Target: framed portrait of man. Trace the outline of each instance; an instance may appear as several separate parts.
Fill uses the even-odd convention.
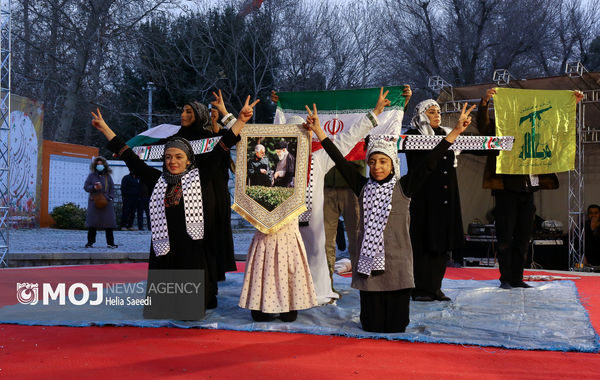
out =
[[[246,125],[240,134],[241,140],[237,145],[235,192],[235,199],[232,209],[242,216],[263,233],[271,233],[276,231],[284,225],[291,219],[306,211],[305,198],[308,168],[311,146],[310,134],[302,125],[292,124],[275,125],[265,124]]]

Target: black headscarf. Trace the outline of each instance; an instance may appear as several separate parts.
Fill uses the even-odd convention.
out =
[[[212,137],[215,135],[212,131],[210,113],[207,107],[203,104],[194,100],[184,104],[191,106],[194,114],[194,120],[193,124],[187,127],[182,127],[174,136],[182,137],[188,140],[195,140],[203,138]]]
[[[185,175],[191,170],[195,168],[195,156],[193,152],[193,149],[189,141],[184,138],[175,136],[169,138],[165,144],[164,150],[165,154],[168,148],[177,148],[182,150],[186,155],[190,163],[182,173],[175,175],[169,172],[166,166],[166,161],[163,155],[163,176],[168,184],[175,184],[181,181],[181,178]]]

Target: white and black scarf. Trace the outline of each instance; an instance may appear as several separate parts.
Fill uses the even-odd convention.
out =
[[[366,156],[367,162],[372,153],[382,153],[388,156],[392,161],[394,171],[391,179],[383,183],[370,178],[363,189],[363,206],[364,232],[357,267],[357,271],[362,274],[370,275],[372,271],[385,271],[385,250],[384,233],[392,206],[392,197],[395,185],[400,176],[399,163],[397,151],[397,136],[387,135],[370,135]]]
[[[313,181],[314,173],[314,164],[313,155],[311,154],[310,158],[309,173],[308,182],[305,197],[305,202],[307,210],[299,216],[299,222],[308,224],[310,221],[312,213],[312,207],[313,189],[314,179]]]
[[[200,183],[199,169],[195,168],[180,176],[175,176],[165,173],[160,177],[153,190],[149,204],[152,235],[152,242],[156,256],[166,255],[170,250],[169,236],[165,208],[165,196],[168,185],[175,179],[181,181],[184,204],[185,215],[186,231],[193,240],[199,240],[203,238],[204,234],[204,226],[201,181]],[[166,179],[165,176],[174,177]]]
[[[357,268],[358,272],[366,275],[370,275],[372,271],[381,271],[385,270],[385,256],[384,233],[392,206],[392,195],[397,180],[395,176],[388,182],[381,184],[371,178],[364,187],[363,194],[364,226],[364,233]]]

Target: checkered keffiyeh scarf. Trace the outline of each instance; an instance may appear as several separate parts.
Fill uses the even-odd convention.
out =
[[[299,216],[299,222],[309,223],[312,213],[313,184],[314,182],[313,178],[314,176],[314,162],[312,154],[311,154],[309,170],[309,175],[307,187],[305,197],[305,202],[307,210]]]
[[[373,270],[385,271],[385,257],[384,232],[392,206],[392,195],[397,179],[394,175],[391,180],[383,184],[380,184],[372,179],[370,179],[365,186],[363,193],[364,227],[364,234],[357,267],[358,272],[369,276]]]
[[[193,240],[199,240],[203,238],[204,232],[203,207],[202,200],[202,192],[199,173],[199,169],[195,168],[184,175],[181,179],[182,190],[184,203],[186,231]],[[164,199],[168,184],[163,175],[161,175],[153,190],[150,201],[150,216],[152,235],[152,242],[156,256],[160,256],[169,253],[170,249],[169,238]]]
[[[363,190],[364,233],[358,261],[357,270],[358,272],[369,276],[373,270],[380,271],[385,270],[385,252],[384,233],[392,206],[392,197],[394,188],[400,173],[397,150],[397,136],[389,135],[370,135],[369,142],[367,148],[367,161],[372,154],[377,153],[382,153],[389,157],[392,161],[394,174],[389,181],[381,184],[377,181],[370,178]]]

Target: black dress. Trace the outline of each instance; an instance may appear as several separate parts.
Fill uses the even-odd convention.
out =
[[[413,250],[414,264],[415,288],[413,296],[426,296],[436,299],[442,298],[441,283],[445,273],[447,260],[447,252],[459,250],[462,246],[464,237],[462,222],[460,200],[456,170],[454,166],[455,154],[449,149],[438,161],[435,168],[418,192],[414,193],[411,200],[410,213],[411,217],[410,232]],[[417,171],[429,152],[425,150],[421,151],[405,151],[409,175]],[[416,129],[410,129],[405,134],[412,135],[421,135]],[[436,135],[446,135],[441,128],[434,128]]]
[[[209,242],[212,241],[209,228],[211,221],[206,214],[213,216],[215,212],[204,196],[205,186],[202,182],[204,220],[204,239],[194,240],[187,234],[185,220],[185,204],[182,196],[179,204],[165,208],[165,213],[169,235],[170,251],[166,255],[156,256],[151,244],[149,259],[149,270],[164,269],[205,269],[205,300],[207,304],[216,299],[217,289],[217,281],[223,276],[222,267],[218,257],[210,248]],[[128,146],[119,156],[124,160],[130,170],[138,176],[144,184],[153,189],[161,175],[160,171],[145,164]],[[240,139],[229,130],[221,139],[221,143],[217,144],[212,152],[204,154],[209,161],[211,157],[220,157],[228,153],[228,148],[234,145]],[[108,143],[108,148],[115,153],[119,153],[126,146],[119,138],[115,137]],[[205,175],[214,177],[214,173],[207,169]],[[167,192],[175,185],[169,185]],[[214,165],[213,170],[219,170]],[[202,171],[200,171],[201,181],[202,181]]]
[[[214,257],[217,267],[218,281],[224,281],[226,272],[237,270],[234,254],[234,247],[231,223],[231,198],[228,187],[229,171],[231,164],[230,154],[228,150],[216,149],[209,153],[195,155],[196,166],[200,172],[203,200],[205,227],[205,243],[207,252]],[[197,127],[183,127],[173,136],[182,137],[190,141],[226,135],[229,130],[222,130],[217,133],[212,133]],[[239,141],[241,137],[232,135],[235,139],[233,145]]]

